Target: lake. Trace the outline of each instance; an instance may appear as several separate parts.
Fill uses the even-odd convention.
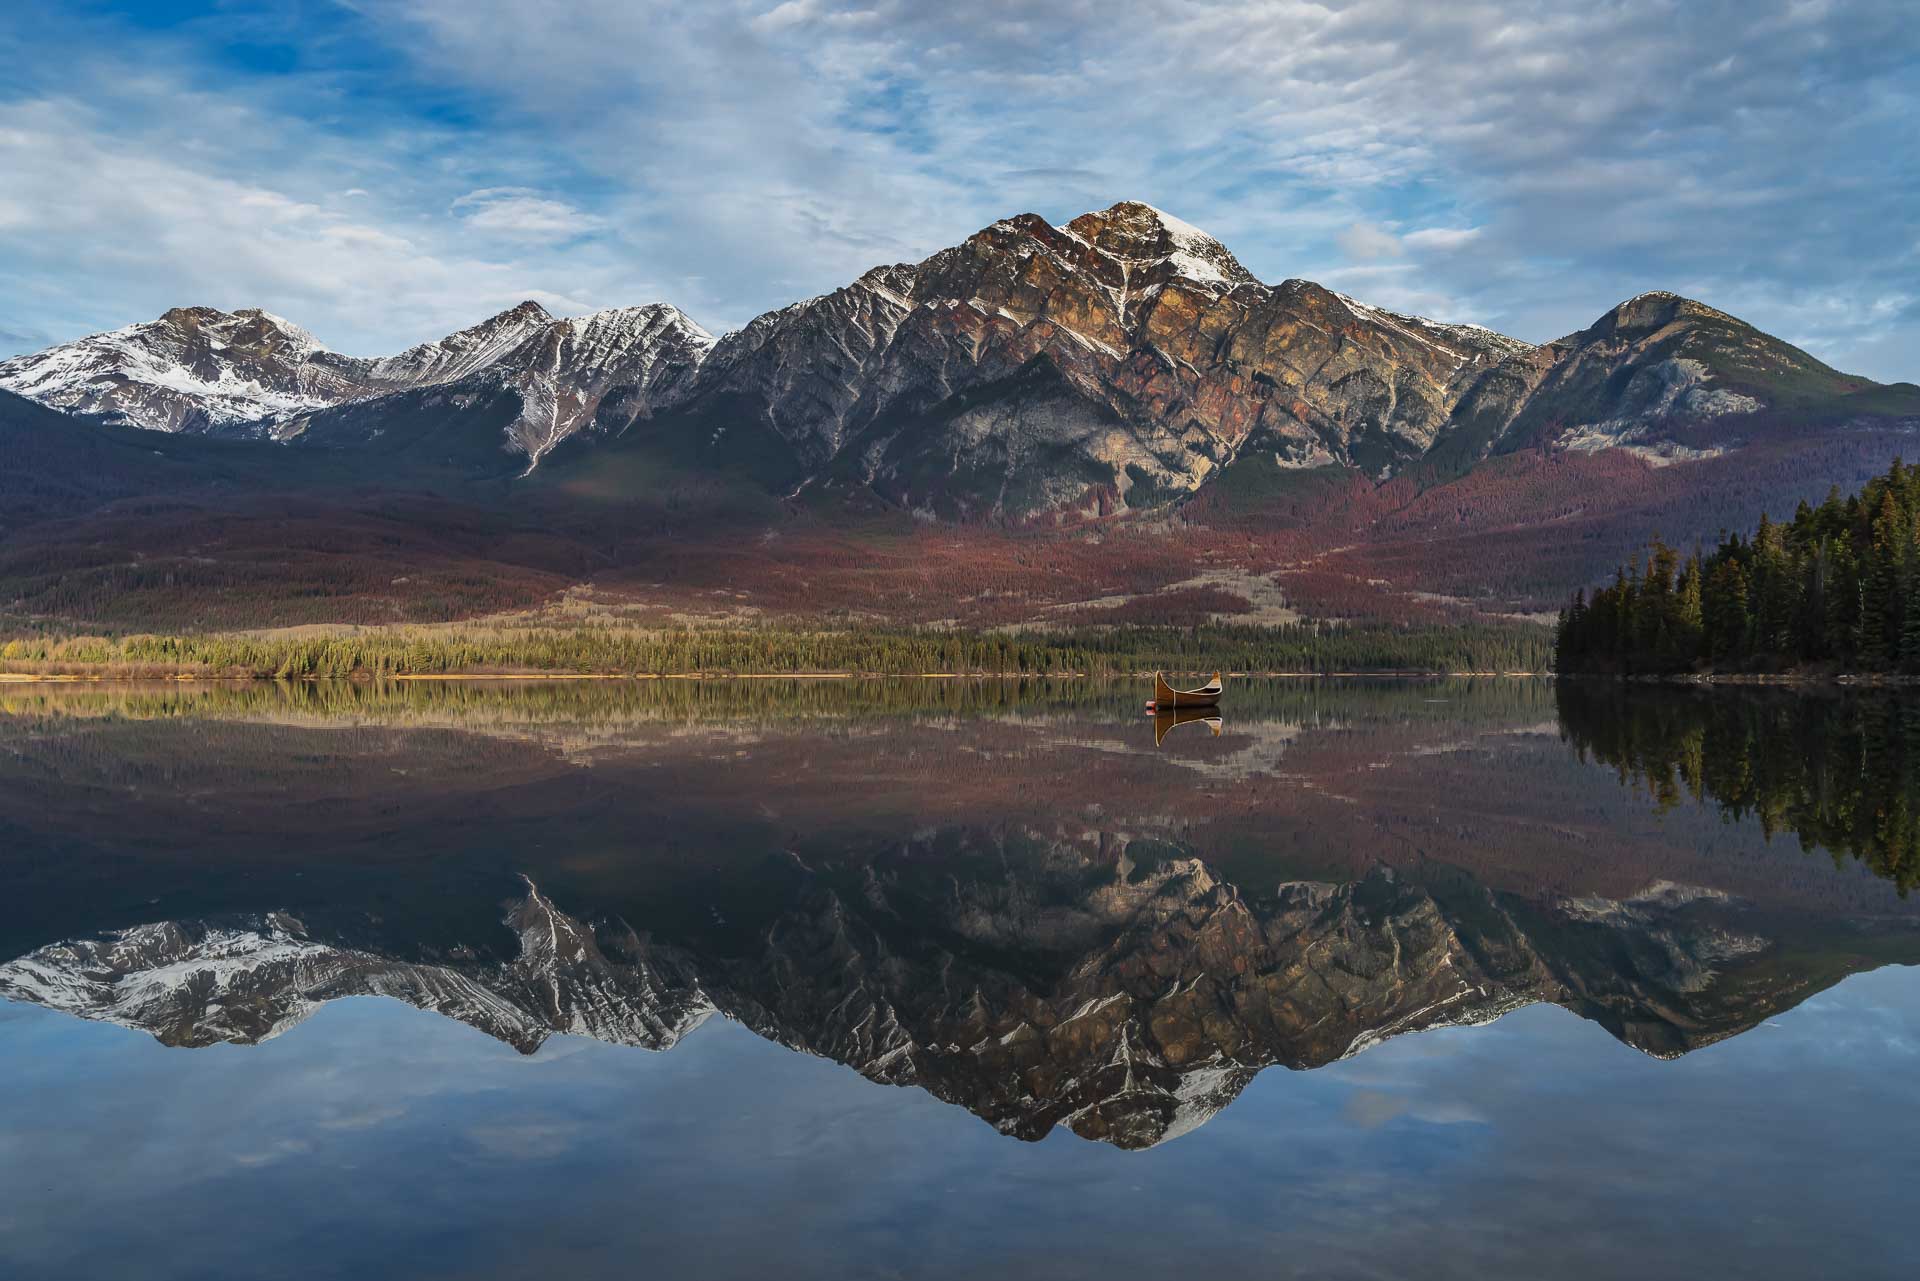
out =
[[[1903,1277],[1920,1268],[1910,1214],[1920,1048],[1920,698],[1886,691],[1677,690],[1572,681],[1231,681],[1218,719],[1155,722],[1137,685],[941,681],[461,682],[358,685],[0,685],[0,1275],[163,1278],[592,1277]]]

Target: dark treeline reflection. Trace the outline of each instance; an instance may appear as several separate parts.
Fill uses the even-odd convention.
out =
[[[1807,849],[1829,852],[1837,865],[1854,858],[1897,886],[1903,898],[1920,880],[1920,699],[1885,691],[1643,690],[1616,682],[1561,681],[1556,690],[1562,731],[1580,753],[1619,769],[1623,781],[1643,782],[1662,808],[1687,798],[1715,803],[1729,821],[1755,816],[1768,836],[1793,832]]]

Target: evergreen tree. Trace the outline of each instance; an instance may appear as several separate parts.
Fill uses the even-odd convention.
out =
[[[1890,485],[1883,492],[1871,528],[1871,538],[1862,580],[1858,651],[1862,665],[1873,670],[1885,670],[1898,651],[1898,626],[1905,616],[1899,600],[1900,516]]]
[[[1730,665],[1744,658],[1751,627],[1748,584],[1745,572],[1738,560],[1730,557],[1718,562],[1712,572],[1702,601],[1706,638],[1706,658],[1718,665]]]

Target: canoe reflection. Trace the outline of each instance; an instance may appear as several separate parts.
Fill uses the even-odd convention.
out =
[[[1156,747],[1162,744],[1169,733],[1176,727],[1200,722],[1210,728],[1214,737],[1219,737],[1222,731],[1223,721],[1216,707],[1186,707],[1155,711],[1153,718]]]

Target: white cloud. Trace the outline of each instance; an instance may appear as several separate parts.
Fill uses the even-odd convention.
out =
[[[526,188],[489,188],[472,191],[454,200],[450,208],[471,229],[512,239],[537,240],[569,240],[596,233],[606,227],[606,220],[586,213],[564,202],[546,197]]]
[[[818,15],[812,0],[786,0],[771,10],[752,19],[749,25],[761,31],[777,31],[806,22]]]
[[[1401,238],[1403,244],[1413,249],[1449,252],[1459,249],[1478,239],[1481,233],[1481,227],[1465,228],[1426,228],[1409,232]]]
[[[1400,238],[1373,223],[1359,222],[1350,226],[1338,236],[1337,242],[1341,250],[1348,258],[1362,262],[1399,256],[1405,252]]]

